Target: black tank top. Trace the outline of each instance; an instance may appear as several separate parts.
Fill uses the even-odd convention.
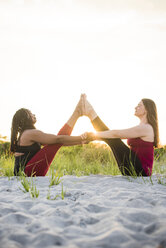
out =
[[[17,146],[15,152],[24,153],[23,155],[17,156],[15,157],[14,174],[16,176],[20,170],[23,171],[24,171],[26,165],[37,152],[41,149],[41,145],[37,142],[29,146]]]

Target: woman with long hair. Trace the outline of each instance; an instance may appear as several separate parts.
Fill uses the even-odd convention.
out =
[[[92,140],[102,140],[106,142],[111,148],[120,170],[123,175],[150,176],[152,173],[153,164],[154,156],[154,147],[158,147],[159,143],[159,136],[158,123],[157,110],[156,105],[153,100],[149,99],[142,99],[135,108],[135,116],[139,118],[140,122],[137,126],[131,128],[119,130],[110,130],[102,121],[97,115],[91,104],[87,101],[85,93],[84,98],[82,109],[83,109],[83,114],[89,117],[91,121],[93,126],[98,133],[86,133],[81,136],[85,139]],[[120,139],[127,139],[127,145]]]
[[[63,145],[74,145],[81,144],[87,142],[80,136],[68,136],[70,135],[77,120],[82,114],[81,110],[82,106],[82,95],[72,115],[67,122],[61,129],[57,135],[45,133],[35,128],[36,118],[34,114],[32,114],[30,110],[23,108],[19,109],[14,115],[12,120],[11,135],[11,152],[14,153],[15,159],[14,171],[14,175],[18,175],[20,171],[24,171],[27,176],[45,176],[48,170],[55,155],[59,149]],[[40,145],[44,145],[43,149]]]

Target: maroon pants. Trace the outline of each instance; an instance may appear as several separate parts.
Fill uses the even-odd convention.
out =
[[[32,176],[30,175],[37,176],[45,176],[51,164],[54,157],[59,149],[62,145],[60,144],[55,144],[53,145],[45,145],[40,151],[36,153],[33,157],[27,164],[24,171],[27,176]],[[70,135],[72,131],[72,128],[67,124],[65,124],[58,133],[58,135]]]

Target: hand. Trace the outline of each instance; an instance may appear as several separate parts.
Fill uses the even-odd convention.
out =
[[[95,134],[92,132],[85,132],[85,133],[81,135],[82,140],[85,140],[89,142],[95,140],[96,138]]]

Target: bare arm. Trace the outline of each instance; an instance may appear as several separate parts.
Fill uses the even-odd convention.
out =
[[[37,142],[41,144],[56,144],[71,145],[75,145],[84,143],[83,137],[82,139],[81,136],[76,136],[60,135],[48,134],[38,130],[34,129],[35,130],[27,130],[24,134],[24,141],[28,142]]]
[[[125,139],[132,138],[143,137],[147,136],[147,131],[148,131],[145,125],[139,125],[131,128],[119,130],[110,130],[102,132],[98,132],[96,135],[96,137],[100,139],[101,138],[118,138]]]
[[[93,133],[87,133],[87,136],[82,135],[82,138],[86,138],[85,137],[89,140],[99,140],[113,138],[127,139],[130,138],[138,138],[138,137],[142,138],[146,138],[150,136],[151,136],[152,132],[152,128],[150,125],[144,124],[146,125],[142,124],[144,125],[139,125],[131,128],[118,130],[110,130],[101,132]]]

